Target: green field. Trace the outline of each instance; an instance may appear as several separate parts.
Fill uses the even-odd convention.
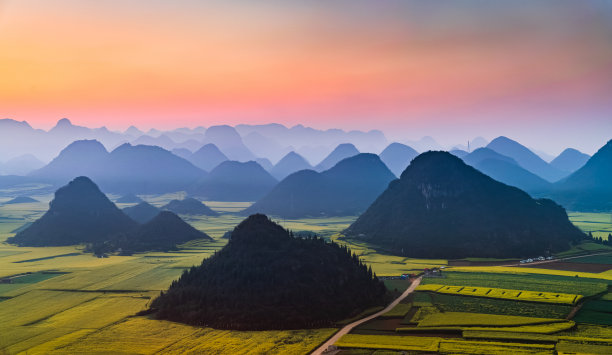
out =
[[[97,258],[84,252],[81,246],[37,248],[20,248],[2,243],[17,228],[39,217],[47,208],[51,195],[34,196],[40,203],[0,206],[0,279],[21,274],[10,283],[0,284],[0,353],[128,353],[148,354],[162,351],[169,354],[198,353],[266,354],[271,353],[306,354],[334,333],[337,329],[246,332],[209,329],[156,320],[135,314],[148,306],[152,300],[187,268],[197,264],[227,244],[222,235],[244,219],[235,213],[250,203],[206,202],[214,209],[223,213],[218,217],[182,217],[214,238],[214,242],[192,241],[171,252],[155,252],[105,258]],[[574,318],[578,324],[564,320],[572,310],[572,306],[425,292],[417,292],[381,318],[363,325],[359,330],[376,334],[349,334],[336,345],[355,353],[382,351],[437,351],[454,353],[519,354],[550,353],[587,346],[598,351],[611,349],[603,340],[612,338],[612,326],[605,325],[608,302],[588,300]],[[578,294],[588,297],[605,293],[612,280],[612,273],[581,273],[578,278],[571,272],[531,268],[493,267],[449,267],[446,260],[413,259],[384,254],[368,244],[342,241],[338,233],[348,226],[356,217],[340,217],[275,221],[294,231],[312,231],[348,246],[370,264],[379,276],[421,272],[425,267],[446,266],[446,278],[424,279],[422,284],[482,287],[543,292]],[[179,193],[144,197],[157,206],[184,195]],[[387,287],[402,292],[410,283],[404,280],[386,280]],[[572,259],[576,262],[608,262],[607,255]],[[575,214],[596,219],[590,224],[596,224],[603,216],[596,214]],[[596,250],[589,243],[580,247]]]
[[[605,241],[612,232],[612,213],[592,213],[570,212],[568,214],[570,221],[582,230],[586,232],[591,232],[594,237],[602,237]]]

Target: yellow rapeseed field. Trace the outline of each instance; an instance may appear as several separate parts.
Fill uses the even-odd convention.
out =
[[[425,291],[448,294],[467,296],[482,297],[503,299],[512,300],[537,302],[575,305],[582,297],[582,295],[551,292],[543,292],[519,290],[513,290],[497,288],[465,286],[448,286],[433,284],[419,285],[417,291]]]

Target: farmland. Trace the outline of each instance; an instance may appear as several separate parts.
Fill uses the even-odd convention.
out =
[[[0,278],[19,276],[0,286],[0,353],[89,353],[95,351],[102,353],[238,353],[307,353],[329,338],[337,329],[273,331],[231,331],[189,326],[135,315],[149,305],[151,301],[187,268],[197,264],[228,243],[222,236],[244,218],[233,213],[250,204],[212,202],[207,204],[224,214],[217,217],[185,217],[189,222],[215,238],[212,242],[192,241],[171,252],[154,252],[98,259],[83,251],[81,246],[33,248],[0,244]],[[353,221],[354,217],[292,220],[275,220],[293,231],[313,231],[327,238],[346,244],[381,276],[420,272],[425,268],[446,266],[444,278],[423,278],[422,288],[384,315],[357,328],[338,342],[342,353],[386,351],[538,354],[587,349],[606,354],[612,334],[612,326],[607,325],[610,297],[608,290],[612,277],[610,272],[595,273],[502,266],[450,267],[447,260],[414,259],[385,254],[365,243],[347,242],[338,233]],[[12,235],[12,231],[43,214],[51,195],[34,196],[42,202],[25,205],[0,206],[0,242]],[[410,284],[408,280],[391,279],[384,281],[388,288],[403,291]],[[168,194],[146,198],[159,206],[180,195]],[[607,255],[571,259],[577,263],[607,262]],[[574,300],[583,305],[572,320],[565,320],[574,308]],[[571,300],[554,296],[563,294],[578,296]],[[530,297],[520,300],[515,297],[519,292]],[[577,248],[599,248],[588,243]],[[549,301],[548,295],[553,295],[554,302]],[[504,292],[514,297],[504,297]]]

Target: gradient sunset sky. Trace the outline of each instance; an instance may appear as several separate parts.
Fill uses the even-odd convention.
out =
[[[123,129],[133,124],[144,129],[223,124],[278,122],[290,126],[300,123],[317,128],[380,129],[393,139],[413,139],[428,134],[441,141],[461,142],[479,135],[489,138],[504,134],[528,145],[554,153],[569,145],[590,152],[612,137],[612,1],[453,0],[439,1],[279,0],[275,1],[43,0],[0,0],[0,116],[27,121],[35,127],[50,128],[59,118],[68,117],[76,124]]]

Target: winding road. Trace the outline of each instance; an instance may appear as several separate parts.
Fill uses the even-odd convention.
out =
[[[347,325],[342,328],[337,332],[329,339],[318,348],[311,353],[313,355],[317,355],[324,354],[328,347],[334,344],[343,336],[347,334],[354,328],[387,312],[391,310],[411,293],[415,290],[418,285],[420,284],[422,277],[413,280],[410,286],[397,298],[385,308],[378,312],[353,322]]]

